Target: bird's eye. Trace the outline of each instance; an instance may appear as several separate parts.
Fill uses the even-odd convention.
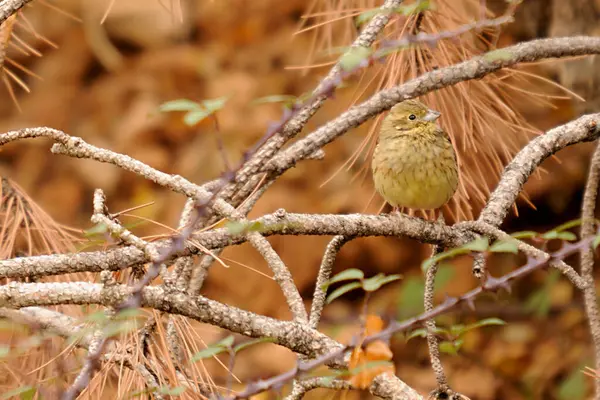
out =
[[[416,118],[417,117],[413,114],[412,114],[407,117],[411,120],[415,120]]]

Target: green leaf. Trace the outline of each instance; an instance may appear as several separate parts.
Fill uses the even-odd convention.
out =
[[[585,398],[586,388],[586,384],[584,374],[580,371],[580,367],[572,371],[567,378],[559,384],[558,393],[558,398],[561,400],[577,400]]]
[[[499,253],[509,253],[518,254],[518,243],[514,240],[502,240],[494,242],[490,247],[488,251]]]
[[[359,280],[364,278],[364,274],[362,270],[351,268],[352,269],[347,269],[335,275],[334,277],[327,281],[322,285],[322,289],[325,289],[334,283],[349,280]]]
[[[242,233],[244,232],[246,228],[246,224],[236,221],[229,221],[225,224],[225,228],[229,231],[229,233],[233,235],[237,235]]]
[[[578,219],[572,220],[562,224],[552,230],[554,231],[558,231],[559,232],[573,228],[581,225],[582,223],[582,219],[580,218]]]
[[[460,247],[459,249],[463,249],[476,252],[482,252],[487,250],[489,245],[488,243],[488,239],[485,237],[481,236],[473,241],[466,244]]]
[[[506,325],[506,322],[498,318],[486,318],[466,326],[461,334],[469,331],[475,329],[480,328],[486,326],[491,326]]]
[[[247,225],[246,229],[250,232],[260,232],[264,230],[264,224],[258,221],[256,221]]]
[[[233,345],[234,341],[234,337],[231,335],[227,337],[215,344],[216,345],[224,347],[229,348]]]
[[[512,59],[513,58],[513,54],[510,50],[502,49],[496,49],[498,50],[493,50],[488,52],[483,55],[483,58],[487,61],[491,62],[498,61],[507,61]]]
[[[592,244],[593,249],[596,249],[600,243],[600,235],[599,235],[595,237]]]
[[[240,344],[236,345],[233,349],[235,353],[236,353],[249,347],[255,345],[263,343],[273,343],[276,341],[275,338],[267,337],[263,337],[265,338],[260,338],[249,340]]]
[[[297,97],[296,96],[288,95],[273,95],[269,96],[261,97],[252,101],[251,104],[255,104],[256,105],[260,104],[273,103],[277,103],[292,104],[297,101]]]
[[[533,231],[518,231],[520,232],[515,232],[510,235],[511,236],[516,239],[521,239],[534,238],[540,235],[538,234],[540,233]]]
[[[362,281],[362,289],[368,292],[372,292],[378,290],[382,286],[388,283],[401,279],[401,275],[396,274],[396,275],[385,276],[384,274],[379,274],[371,278]]]
[[[97,323],[103,323],[109,320],[105,312],[101,310],[88,315],[85,317],[85,321]]]
[[[442,290],[446,284],[450,282],[455,275],[455,270],[453,266],[446,264],[440,263],[438,266],[438,271],[436,275],[434,290]]]
[[[186,391],[186,387],[184,386],[179,386],[171,388],[167,386],[162,386],[164,387],[158,387],[157,392],[165,395],[174,396],[178,396],[182,394]]]
[[[25,400],[29,400],[33,399],[37,391],[35,387],[29,385],[25,385],[20,387],[4,393],[1,395],[0,399],[8,399],[13,398],[19,396],[20,399]]]
[[[203,105],[205,109],[211,113],[211,114],[223,108],[229,97],[225,96],[219,98],[207,100],[203,101],[202,105]]]
[[[419,277],[413,276],[404,280],[400,292],[398,299],[398,309],[397,313],[399,319],[404,319],[412,315],[414,315],[423,311],[423,305],[424,283],[423,279]]]
[[[381,8],[375,8],[366,11],[362,13],[355,18],[355,25],[358,27],[362,26],[365,23],[369,21],[377,15],[386,13],[390,13],[390,11],[379,9]]]
[[[116,314],[115,319],[119,319],[121,320],[125,319],[142,317],[144,314],[141,309],[137,308],[127,308],[120,311]]]
[[[139,329],[139,323],[135,320],[128,320],[126,321],[122,321],[112,322],[108,324],[104,327],[102,331],[104,336],[109,337],[117,336],[121,334],[125,334],[133,331]]]
[[[461,345],[457,346],[454,341],[443,341],[439,343],[439,350],[440,352],[452,355],[456,355],[458,353],[458,349]]]
[[[327,298],[326,303],[329,304],[334,300],[339,297],[351,291],[361,287],[361,283],[359,282],[353,282],[342,286],[334,290]]]
[[[410,4],[397,7],[394,11],[399,14],[407,16],[420,13],[429,10],[435,9],[434,5],[428,0],[423,0]]]
[[[200,103],[200,104],[192,102],[188,100],[184,101],[180,101],[174,104],[167,103],[169,106],[167,111],[188,111],[184,117],[184,122],[189,126],[194,126],[199,122],[222,108],[227,100],[227,96],[215,99],[205,100]]]
[[[179,100],[174,100],[163,103],[159,108],[159,111],[164,112],[189,111],[200,109],[200,105],[198,103],[188,99],[177,99]]]
[[[0,359],[5,358],[9,356],[11,351],[11,347],[9,346],[0,346]]]
[[[195,125],[207,117],[212,113],[208,111],[200,109],[201,110],[196,110],[188,112],[184,117],[184,123],[189,126],[193,126]]]
[[[103,223],[99,223],[89,229],[84,231],[84,236],[86,237],[90,237],[94,236],[108,232],[108,230],[107,226]]]
[[[573,241],[577,239],[577,237],[574,233],[567,231],[560,232],[555,230],[552,230],[542,235],[542,238],[546,240],[558,239],[560,240]]]
[[[339,62],[342,69],[346,71],[351,71],[358,67],[363,61],[369,57],[372,51],[370,48],[360,46],[358,47],[352,47],[340,58]]]
[[[234,336],[229,336],[216,343],[211,345],[204,349],[194,354],[191,359],[191,362],[194,362],[214,356],[227,351],[232,347],[234,340]]]
[[[412,331],[406,338],[407,343],[410,339],[417,337],[427,338],[427,329],[425,328],[420,328]],[[445,329],[440,327],[436,327],[433,332],[437,335],[443,336],[447,336],[451,333],[449,331]]]

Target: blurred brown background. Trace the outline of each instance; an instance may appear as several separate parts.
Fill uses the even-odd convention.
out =
[[[234,161],[265,132],[268,123],[281,117],[281,105],[250,103],[259,97],[282,94],[299,95],[312,89],[327,69],[294,70],[286,67],[305,65],[314,45],[310,33],[294,35],[311,4],[303,0],[210,0],[181,1],[181,9],[170,13],[159,1],[117,0],[104,25],[98,24],[110,2],[63,0],[50,3],[83,19],[80,23],[34,0],[24,13],[36,31],[58,45],[56,49],[22,29],[20,35],[44,57],[25,57],[11,47],[8,54],[43,79],[18,73],[31,89],[29,94],[16,87],[21,113],[4,90],[0,107],[0,132],[30,126],[50,126],[80,137],[94,145],[130,155],[158,169],[201,182],[217,177],[224,170],[221,156],[216,149],[216,134],[209,120],[193,128],[184,125],[181,113],[159,114],[158,108],[163,102],[180,98],[199,100],[230,96],[225,108],[217,114],[228,157]],[[474,399],[577,398],[590,384],[578,370],[589,362],[588,336],[580,302],[565,281],[549,281],[545,271],[519,283],[511,295],[500,294],[473,313],[458,311],[448,318],[448,322],[468,322],[494,315],[509,322],[508,326],[477,330],[468,335],[460,355],[444,357],[453,387]],[[106,192],[111,212],[154,201],[154,205],[138,210],[136,214],[175,227],[184,199],[113,166],[49,154],[49,142],[41,139],[4,146],[0,154],[0,174],[15,181],[58,222],[88,230],[93,190],[98,186]],[[250,216],[256,216],[282,208],[292,212],[323,213],[377,212],[378,200],[369,204],[373,192],[370,181],[352,180],[357,169],[343,170],[325,185],[320,185],[352,155],[366,132],[360,128],[327,147],[325,161],[306,161],[284,175],[261,199]],[[360,268],[369,276],[377,272],[404,274],[404,279],[379,291],[371,301],[371,311],[390,317],[407,316],[419,311],[420,263],[431,250],[407,240],[372,238],[355,240],[342,249],[335,269]],[[543,231],[577,217],[591,144],[574,146],[543,165],[548,172],[528,184],[528,192],[537,210],[521,205],[518,219],[512,215],[505,228],[510,231],[529,229]],[[276,283],[251,269],[270,274],[262,258],[247,245],[225,251],[224,257],[244,264],[252,269],[230,262],[231,268],[213,267],[203,291],[206,296],[265,315],[283,318],[290,317]],[[505,45],[537,37],[596,33],[598,1],[550,2],[531,0],[520,6],[517,21],[501,33],[500,44]],[[563,84],[586,98],[589,102],[553,101],[555,108],[519,103],[519,110],[534,127],[544,130],[596,108],[599,70],[594,57],[581,61],[542,64],[534,71]],[[319,262],[328,238],[314,237],[270,238],[305,297],[310,299]],[[427,391],[434,386],[424,340],[415,338],[409,347],[401,341],[394,346],[398,375],[419,390]],[[255,351],[235,367],[240,379],[266,377],[292,365],[293,359],[286,350],[277,349],[275,354]],[[325,328],[341,326],[357,319],[361,296],[357,293],[337,301],[325,309]],[[459,294],[474,286],[468,260],[459,260],[446,269],[447,278],[440,293]],[[351,97],[351,90],[344,90],[313,118],[305,133],[343,111]],[[520,259],[505,256],[492,264],[495,275],[512,268]],[[163,228],[147,222],[135,228],[136,233],[147,235],[165,232]],[[547,313],[540,313],[534,298],[546,296]],[[498,1],[489,5],[501,10],[505,3]]]

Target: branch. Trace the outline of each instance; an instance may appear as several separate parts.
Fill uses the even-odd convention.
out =
[[[260,253],[267,263],[272,271],[275,279],[281,288],[289,307],[293,314],[295,322],[304,323],[308,323],[308,316],[302,298],[295,285],[293,279],[289,270],[267,240],[259,232],[252,232],[248,234],[248,240],[256,250]]]
[[[290,321],[281,321],[249,312],[200,296],[192,297],[177,291],[170,291],[161,286],[152,286],[141,289],[141,307],[150,307],[159,311],[185,316],[201,322],[211,324],[247,336],[257,338],[272,338],[274,342],[298,353],[313,357],[342,346],[322,333],[303,325]],[[17,308],[33,306],[47,306],[67,304],[94,304],[116,307],[129,297],[133,289],[125,285],[115,285],[107,288],[105,285],[80,282],[60,283],[23,283],[11,282],[0,287],[0,307]]]
[[[585,310],[589,325],[595,352],[595,362],[596,370],[600,372],[600,312],[598,308],[597,297],[594,275],[594,253],[593,248],[582,248],[580,253],[581,271],[582,278],[589,284],[583,291]],[[581,215],[582,222],[581,229],[581,236],[585,237],[593,234],[595,223],[595,212],[600,176],[600,144],[596,144],[596,149],[591,159],[590,168],[583,199]],[[600,376],[596,375],[595,382],[595,400],[600,399]]]
[[[0,4],[0,25],[2,25],[8,18],[14,14],[32,0],[3,0]]]
[[[407,237],[427,243],[441,243],[448,247],[457,246],[466,243],[463,239],[464,232],[442,224],[404,215],[374,215],[352,214],[343,215],[327,214],[301,214],[287,213],[281,210],[248,222],[248,226],[260,226],[260,232],[263,236],[280,235],[315,235],[334,236],[338,234],[351,237],[380,236],[388,236]],[[11,278],[36,277],[78,272],[99,272],[103,270],[117,271],[149,261],[142,251],[132,245],[111,250],[59,255],[50,255],[27,257],[19,257],[7,260],[0,260],[0,276]],[[170,262],[174,258],[200,253],[197,244],[209,249],[217,249],[246,242],[246,233],[233,233],[225,227],[196,234],[192,239],[195,244],[187,243],[183,249],[174,253],[166,262]],[[157,250],[170,244],[170,240],[162,240],[149,244]]]
[[[343,236],[335,236],[330,242],[327,247],[323,256],[317,279],[312,301],[309,324],[311,328],[315,329],[317,328],[326,299],[327,290],[323,289],[323,285],[329,280],[338,253],[342,246],[350,240],[351,238]]]

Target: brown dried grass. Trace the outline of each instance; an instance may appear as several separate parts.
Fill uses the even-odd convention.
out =
[[[511,68],[478,80],[468,81],[422,96],[425,103],[442,112],[441,124],[452,138],[458,155],[461,177],[458,191],[446,206],[447,216],[456,221],[474,218],[484,205],[503,168],[525,143],[541,132],[529,124],[515,105],[525,99],[542,107],[554,107],[552,101],[577,96],[556,83],[521,68]],[[454,40],[442,40],[434,47],[416,46],[393,53],[381,64],[376,64],[361,75],[356,84],[351,106],[367,94],[405,82],[431,70],[464,61],[495,47],[500,31],[493,29],[465,34]],[[372,0],[314,0],[297,33],[312,34],[313,50],[307,57],[306,65],[297,68],[309,69],[333,64],[338,56],[332,49],[349,45],[357,35],[354,17],[360,13],[379,6],[381,2]],[[482,7],[485,3],[478,0],[440,0],[435,2],[435,8],[418,15],[393,17],[378,41],[398,39],[404,35],[420,32],[432,33],[451,30],[477,19],[494,17],[491,11]],[[367,135],[354,153],[324,184],[333,178],[343,169],[355,171],[354,179],[368,179],[370,158],[376,142],[376,133],[383,115],[368,126]],[[521,198],[532,206],[524,193]],[[421,213],[421,210],[409,210],[409,213]]]

